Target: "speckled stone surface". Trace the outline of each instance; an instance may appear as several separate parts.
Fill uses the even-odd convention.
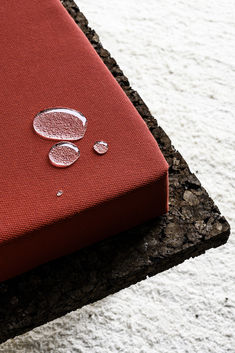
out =
[[[129,86],[129,82],[107,50],[103,48],[96,33],[88,27],[88,21],[71,0],[63,0],[63,4],[81,28],[148,125],[150,130],[156,139],[170,167],[169,171],[170,181],[170,211],[167,215],[108,239],[73,254],[51,262],[15,278],[0,284],[0,342],[15,336],[82,306],[95,301],[130,285],[144,278],[168,269],[191,257],[200,255],[210,248],[220,246],[227,241],[230,231],[230,227],[194,174],[192,174],[182,156],[174,149],[169,138],[159,126],[138,94]]]

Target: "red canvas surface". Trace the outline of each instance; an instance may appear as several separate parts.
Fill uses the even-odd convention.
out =
[[[86,37],[66,11],[58,0],[0,0],[0,44],[1,48],[0,63],[0,205],[0,282],[28,270],[40,264],[68,253],[167,212],[168,206],[168,181],[167,176],[168,166],[155,140],[149,131],[145,123],[90,44]],[[88,118],[88,127],[84,138],[76,143],[82,153],[80,158],[72,167],[61,169],[51,166],[48,159],[48,151],[55,142],[41,138],[33,131],[32,124],[34,116],[40,111],[51,107],[69,107],[82,112]],[[102,156],[95,154],[92,147],[96,140],[103,140],[109,143],[109,152]],[[64,190],[61,197],[56,196],[57,190]]]

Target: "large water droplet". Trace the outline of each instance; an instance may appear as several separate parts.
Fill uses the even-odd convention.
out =
[[[108,150],[108,144],[106,142],[102,141],[99,141],[95,142],[95,143],[93,147],[95,151],[99,154],[105,154]]]
[[[36,115],[33,122],[33,126],[36,133],[42,137],[47,139],[60,140],[70,140],[72,141],[82,139],[87,129],[87,119],[79,112],[75,110],[67,108],[54,108],[50,109],[47,109],[40,112]]]
[[[80,156],[80,152],[77,146],[74,144],[70,142],[64,142],[62,141],[52,146],[49,152],[49,159],[52,165],[63,168],[63,167],[67,167],[73,164]]]

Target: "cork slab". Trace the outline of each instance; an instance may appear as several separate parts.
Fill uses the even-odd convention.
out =
[[[72,254],[41,266],[29,272],[0,284],[0,342],[25,332],[37,326],[47,322],[89,303],[93,302],[143,279],[168,269],[182,262],[186,259],[203,254],[207,249],[225,244],[229,236],[230,230],[229,225],[195,175],[190,172],[187,164],[178,151],[174,149],[169,138],[151,115],[147,107],[137,92],[130,87],[128,80],[108,51],[103,48],[95,31],[89,28],[87,20],[72,0],[63,0],[61,2],[86,35],[95,49],[147,124],[158,143],[170,167],[169,171],[170,187],[170,210],[168,214],[159,218]]]

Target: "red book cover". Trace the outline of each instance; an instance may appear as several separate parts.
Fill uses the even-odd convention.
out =
[[[0,44],[1,48],[0,63],[0,139],[0,282],[50,260],[69,253],[167,212],[168,208],[168,166],[156,142],[145,123],[82,32],[58,0],[23,0],[2,0],[0,4]],[[77,141],[71,141],[80,149],[80,157],[74,164],[66,168],[57,168],[50,163],[48,153],[55,141],[43,138],[36,134],[33,128],[34,117],[41,111],[58,107],[65,107],[81,112],[87,119],[87,129],[83,138]],[[107,141],[109,151],[103,155],[98,155],[93,148],[94,143],[100,140]],[[57,195],[61,189],[62,196]]]

